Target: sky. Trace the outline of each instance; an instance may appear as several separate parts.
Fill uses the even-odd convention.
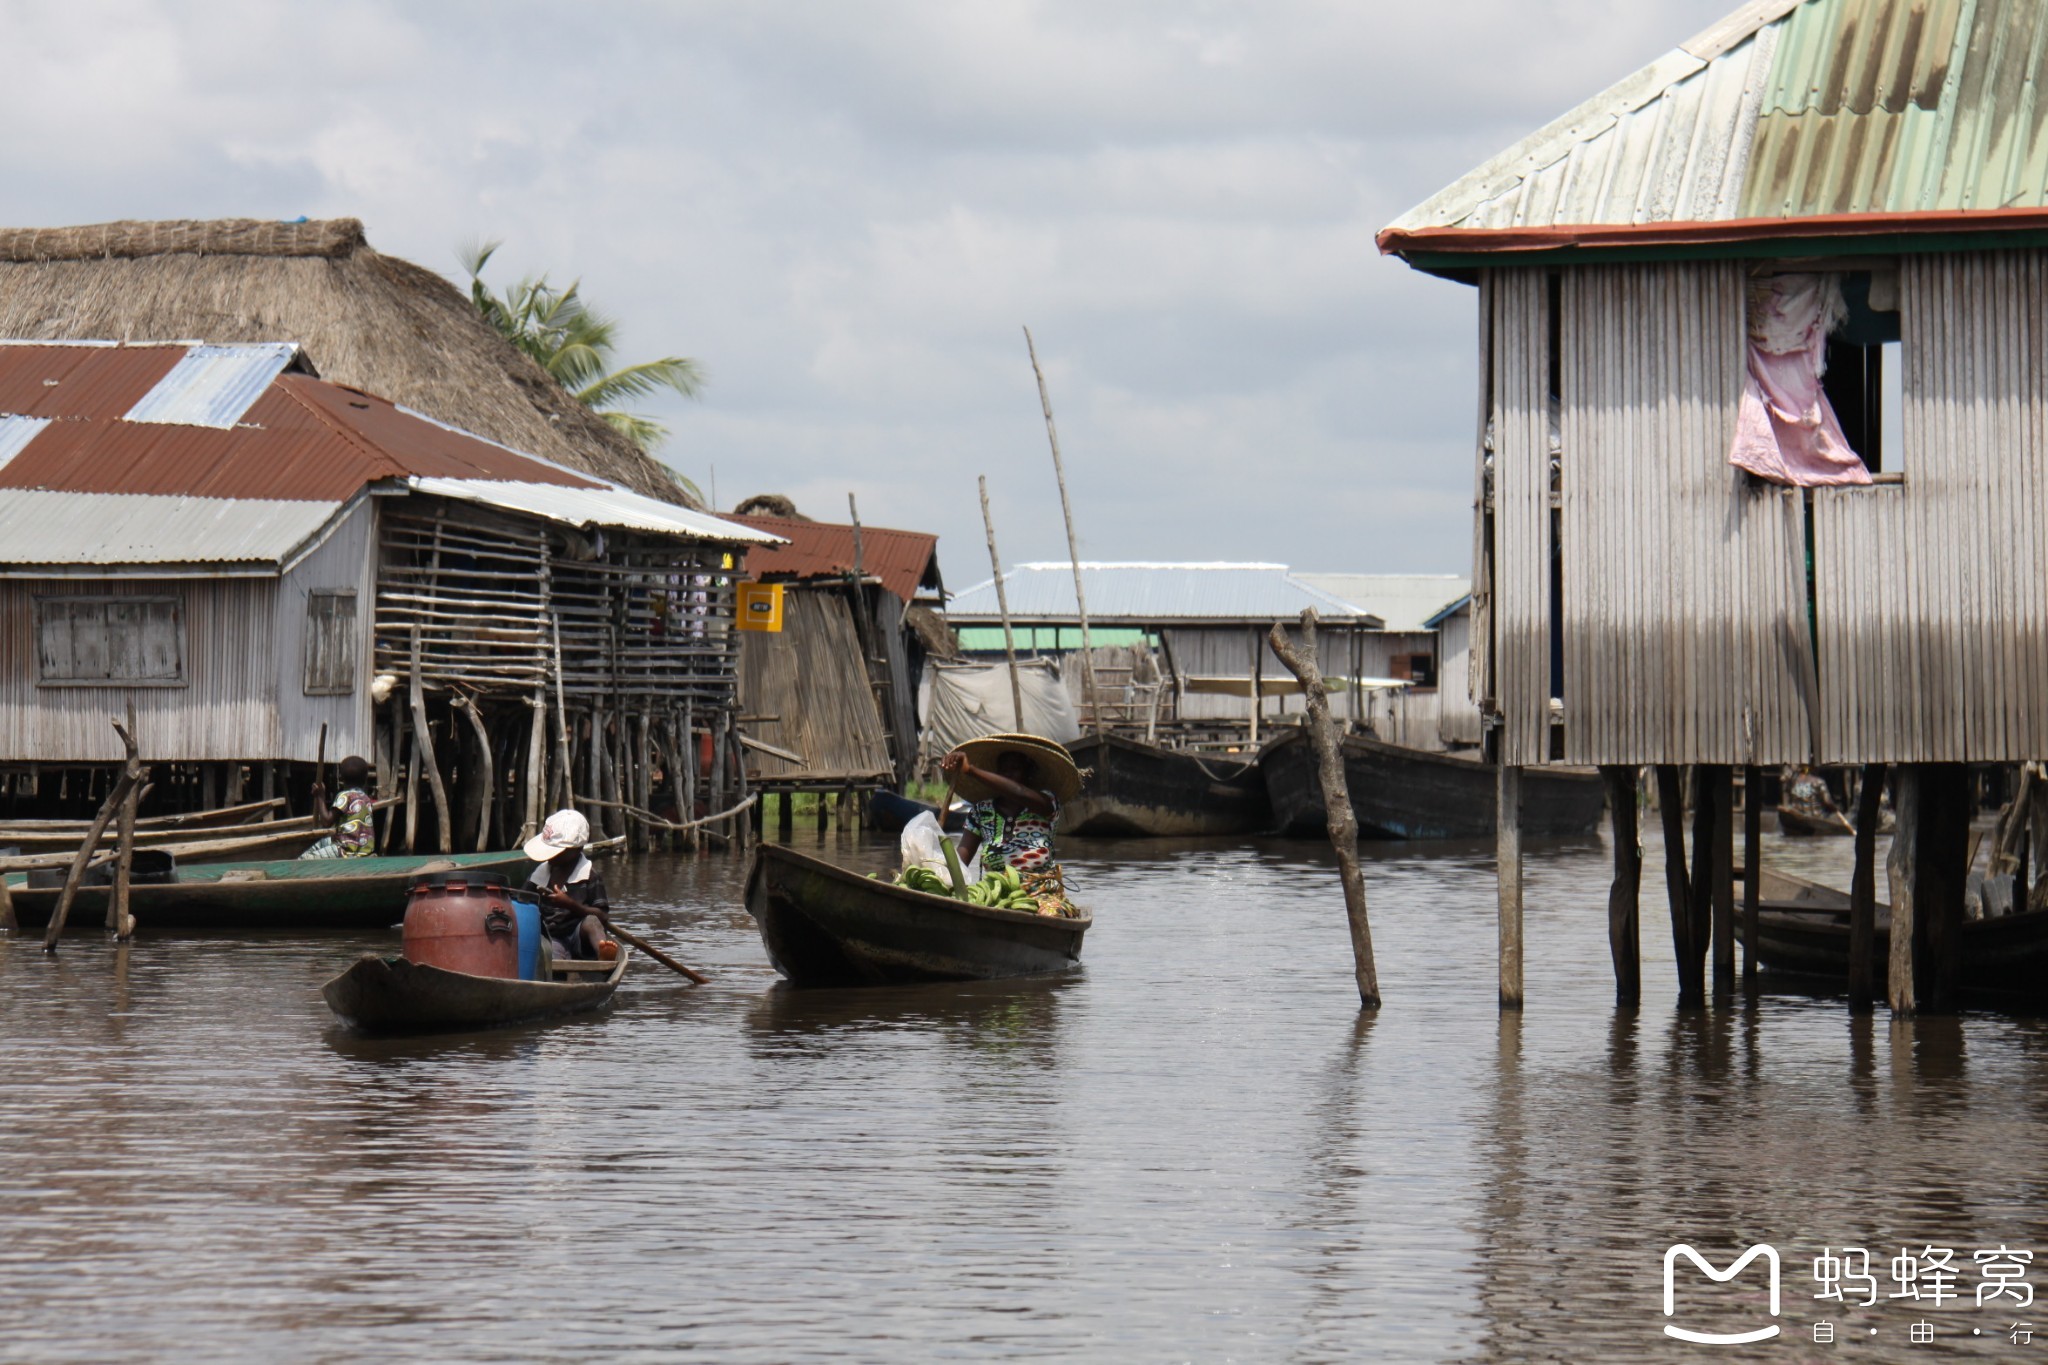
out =
[[[1005,563],[1065,559],[1066,534],[1022,327],[1031,327],[1050,388],[1084,559],[1273,562],[1313,572],[1468,572],[1475,340],[1472,291],[1376,254],[1374,232],[1495,152],[1704,28],[1736,0],[1179,0],[588,0],[573,6],[506,0],[0,0],[15,53],[0,105],[14,136],[0,141],[11,226],[65,225],[128,218],[359,216],[377,248],[455,276],[463,244],[500,239],[493,282],[544,271],[621,320],[622,359],[691,355],[709,379],[700,401],[666,398],[638,405],[673,428],[659,455],[729,507],[750,493],[782,492],[817,520],[844,520],[852,493],[865,523],[939,532],[943,571],[956,591],[990,576],[975,481],[986,474]]]

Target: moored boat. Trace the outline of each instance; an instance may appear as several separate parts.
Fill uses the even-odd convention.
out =
[[[523,853],[515,851],[441,855],[226,863],[178,869],[177,881],[131,885],[129,908],[142,931],[237,929],[281,930],[328,929],[381,929],[403,918],[412,877],[423,871],[464,870],[518,872],[532,866]],[[56,907],[59,888],[29,888],[22,873],[6,876],[17,920],[25,929],[45,926]],[[98,928],[103,923],[109,886],[89,886],[78,889],[69,915],[69,926]]]
[[[1406,748],[1351,734],[1341,740],[1347,786],[1362,838],[1392,840],[1492,838],[1497,828],[1497,770],[1462,757]],[[1298,727],[1281,731],[1260,749],[1259,764],[1279,832],[1309,837],[1326,832],[1327,819],[1316,758],[1307,733]],[[1521,779],[1521,830],[1529,837],[1568,837],[1592,834],[1604,812],[1604,784],[1597,773],[1549,768],[1524,768]]]
[[[974,906],[948,897],[915,891],[857,873],[781,846],[763,844],[756,850],[746,886],[746,907],[758,924],[769,958],[781,974],[800,987],[899,984],[1031,976],[1060,971],[1076,963],[1093,916],[1061,917]]]
[[[1075,762],[1090,773],[1079,796],[1061,811],[1061,833],[1080,836],[1226,837],[1260,833],[1272,826],[1272,811],[1255,756],[1208,755],[1168,749],[1112,735],[1085,737],[1067,746]]]
[[[611,1000],[631,959],[631,949],[621,947],[618,958],[603,962],[554,962],[549,979],[524,980],[471,974],[409,961],[402,957],[365,956],[323,986],[322,995],[332,1010],[346,1022],[370,1032],[418,1032],[494,1028],[595,1010]]]
[[[877,788],[870,793],[868,803],[868,817],[870,826],[879,832],[899,832],[920,814],[938,815],[938,806],[918,801],[885,788]]]

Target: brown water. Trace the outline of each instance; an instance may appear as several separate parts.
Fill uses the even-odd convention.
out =
[[[377,936],[140,940],[124,952],[80,934],[52,961],[27,940],[0,941],[0,1360],[576,1360],[689,1353],[722,1361],[1041,1358],[1158,1361],[2048,1358],[2006,1334],[2034,1311],[1974,1307],[1925,1315],[1897,1302],[1831,1314],[1846,1344],[1815,1346],[1812,1260],[1826,1246],[1868,1246],[1883,1294],[1900,1245],[2048,1250],[2048,1024],[1990,1014],[1904,1025],[1849,1019],[1839,1002],[1778,993],[1695,1017],[1676,1015],[1667,937],[1646,917],[1646,1008],[1615,1013],[1603,929],[1607,852],[1597,844],[1531,851],[1527,1012],[1503,1019],[1494,1003],[1492,864],[1483,849],[1383,849],[1367,868],[1386,1010],[1360,1021],[1333,872],[1312,845],[1069,844],[1070,868],[1098,915],[1081,971],[1049,981],[892,991],[797,993],[780,988],[738,899],[735,865],[648,857],[607,870],[623,914],[717,977],[699,990],[642,963],[608,1015],[547,1028],[421,1041],[364,1041],[333,1026],[317,986]],[[1757,1240],[1784,1253],[1783,1340],[1719,1353],[1662,1338],[1661,1257],[1678,1240],[1719,1260]],[[1680,1306],[1711,1331],[1757,1325],[1761,1283],[1697,1294],[1693,1275]],[[1846,840],[1771,853],[1840,879]],[[1947,1349],[1907,1344],[1922,1317],[1938,1322]],[[838,856],[881,867],[889,850],[835,845]],[[1644,889],[1662,886],[1654,843]]]

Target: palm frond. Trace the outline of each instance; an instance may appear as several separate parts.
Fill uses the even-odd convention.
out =
[[[686,357],[666,357],[625,367],[597,377],[576,391],[577,397],[594,408],[609,408],[624,400],[644,397],[665,389],[689,398],[699,397],[704,378],[696,361]]]
[[[652,419],[639,415],[616,411],[600,411],[596,414],[613,428],[643,450],[649,450],[667,438],[669,432],[668,428]]]

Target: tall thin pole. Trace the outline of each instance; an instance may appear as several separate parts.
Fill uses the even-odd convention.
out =
[[[1005,646],[1013,704],[1013,724],[1020,733],[1024,728],[1020,678],[1014,642],[1013,628],[1007,605],[1006,587],[999,556],[987,489],[986,475],[978,478],[982,514],[984,520],[996,594],[1004,631]]]
[[[1076,537],[1048,388],[1035,351],[1035,345],[1027,325],[1024,332],[1041,399],[1062,505],[1076,590],[1078,616],[1082,642],[1085,687],[1096,734],[1101,735],[1104,729],[1092,655],[1092,647]]]

